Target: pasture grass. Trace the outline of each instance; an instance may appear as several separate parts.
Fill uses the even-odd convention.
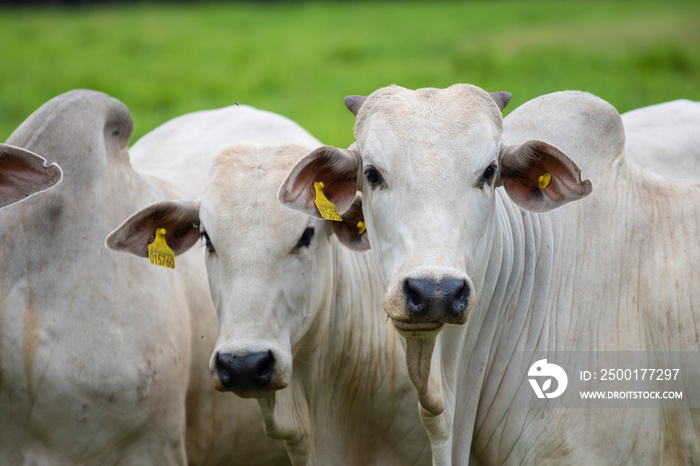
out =
[[[367,94],[380,87],[394,83],[411,88],[448,86],[457,82],[472,82],[490,91],[507,90],[514,94],[510,109],[541,94],[566,89],[579,89],[595,93],[623,111],[676,98],[700,99],[700,1],[530,1],[502,0],[459,2],[359,2],[132,4],[74,7],[0,8],[0,140],[5,140],[30,113],[52,97],[76,87],[101,90],[123,101],[131,110],[136,124],[132,141],[170,118],[192,111],[225,106],[238,102],[274,111],[294,119],[326,143],[345,147],[352,142],[353,117],[342,105],[345,94]]]

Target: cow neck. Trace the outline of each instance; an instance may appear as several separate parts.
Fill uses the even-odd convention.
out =
[[[557,243],[556,239],[562,232],[553,224],[550,213],[539,214],[530,212],[515,205],[502,191],[497,200],[497,218],[494,227],[493,242],[487,262],[485,277],[480,286],[481,292],[475,311],[481,314],[478,320],[478,346],[498,350],[499,353],[509,355],[516,350],[534,350],[540,339],[547,296]],[[490,350],[489,364],[493,362],[495,352]],[[470,331],[476,330],[475,326],[470,326]]]
[[[330,238],[332,255],[332,289],[328,290],[333,298],[325,320],[314,334],[319,338],[317,347],[324,350],[315,352],[317,359],[313,364],[317,374],[304,380],[317,385],[305,388],[308,402],[313,407],[310,435],[312,462],[328,460],[335,450],[328,439],[341,438],[349,439],[354,448],[346,452],[344,460],[347,464],[366,464],[379,449],[387,449],[395,454],[395,446],[411,435],[410,427],[392,425],[396,409],[415,409],[415,398],[406,380],[405,368],[399,338],[388,323],[381,304],[384,288],[378,268],[371,254],[354,252],[343,246],[334,236]],[[379,445],[372,432],[385,431],[385,437]],[[358,424],[366,427],[357,429]]]
[[[449,403],[460,416],[453,419],[452,432],[459,432],[460,439],[476,439],[493,434],[489,429],[488,420],[494,399],[505,376],[508,364],[515,351],[534,350],[542,336],[548,291],[555,249],[555,238],[562,234],[553,225],[550,214],[538,214],[526,211],[513,203],[503,190],[498,190],[495,214],[487,257],[481,262],[486,265],[475,284],[479,294],[473,313],[464,331],[452,337],[446,334],[441,341],[441,351],[445,354],[459,354],[456,366],[442,368],[444,373],[451,374],[445,381],[449,392],[455,394],[454,403]],[[453,454],[469,455],[470,450],[457,445]],[[467,457],[451,457],[454,462],[467,461]],[[498,399],[498,407],[509,404],[502,399]],[[479,451],[472,451],[477,458]]]
[[[319,355],[323,360],[319,366],[320,374],[319,380],[327,379],[328,374],[332,374],[339,385],[337,390],[332,391],[336,394],[342,393],[346,382],[352,381],[352,390],[363,390],[370,394],[377,388],[373,385],[383,382],[376,374],[387,374],[393,378],[397,372],[394,364],[403,362],[389,355],[395,355],[398,342],[386,319],[382,306],[384,287],[377,266],[370,253],[356,253],[343,246],[333,235],[331,239],[333,282],[331,293],[332,299],[325,331],[317,334],[326,339],[321,346],[330,350],[324,355]],[[362,373],[354,373],[347,369],[353,367],[357,368]],[[356,385],[359,382],[368,386]],[[357,393],[350,393],[351,398]],[[341,380],[342,376],[349,380]]]

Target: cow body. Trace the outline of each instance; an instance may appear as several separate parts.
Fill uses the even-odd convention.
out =
[[[280,201],[313,215],[302,187],[319,177],[354,184],[363,192],[363,207],[373,251],[377,251],[386,287],[383,307],[407,342],[407,363],[418,392],[422,419],[431,439],[435,464],[568,464],[678,464],[689,463],[699,456],[697,409],[575,409],[519,406],[512,388],[522,382],[527,373],[514,370],[515,355],[539,352],[636,351],[652,366],[655,352],[698,351],[697,329],[698,261],[697,185],[664,179],[625,162],[623,129],[619,114],[608,103],[588,94],[571,91],[539,97],[512,112],[501,126],[502,95],[491,95],[473,86],[457,85],[444,90],[424,89],[415,92],[395,87],[380,89],[359,105],[348,105],[357,115],[356,142],[348,152],[330,147],[314,151],[299,162],[280,189]],[[692,394],[693,375],[679,386]],[[339,193],[333,201],[342,206],[347,200]]]
[[[699,291],[695,285],[700,277],[696,267],[700,252],[696,245],[700,233],[694,201],[700,194],[697,184],[665,180],[627,163],[625,153],[635,153],[638,134],[633,134],[628,147],[620,118],[612,106],[589,94],[571,92],[543,96],[513,111],[505,120],[503,138],[508,144],[518,144],[530,139],[543,139],[564,150],[574,159],[595,187],[590,197],[544,214],[521,215],[506,195],[502,197],[510,226],[504,229],[509,236],[523,238],[506,245],[506,249],[523,255],[522,266],[514,270],[501,266],[498,275],[522,290],[498,307],[501,320],[483,334],[493,334],[495,342],[489,353],[491,371],[484,378],[485,391],[493,401],[480,400],[475,424],[473,453],[480,462],[574,463],[579,461],[591,464],[690,464],[700,455],[698,410],[685,408],[555,409],[543,412],[508,410],[494,385],[508,380],[507,365],[494,356],[503,350],[564,351],[635,351],[646,366],[654,366],[656,353],[699,350],[697,328]],[[687,379],[674,386],[691,398],[697,375],[686,374]],[[504,426],[507,421],[522,425],[518,438]],[[464,461],[466,453],[453,447],[453,457]],[[690,158],[687,152],[675,154],[675,159]],[[672,126],[670,122],[661,120],[659,125]],[[563,426],[555,433],[552,425]],[[647,145],[645,153],[654,153]],[[680,171],[668,176],[682,176]]]
[[[277,187],[292,165],[308,151],[303,146],[286,144],[256,146],[239,144],[222,151],[214,162],[211,180],[201,202],[155,204],[135,214],[106,240],[110,247],[142,255],[143,246],[131,241],[154,218],[163,218],[166,229],[184,231],[190,227],[193,237],[203,233],[208,243],[206,261],[211,293],[219,316],[221,331],[209,365],[218,389],[258,400],[268,435],[284,440],[293,464],[414,465],[430,463],[429,443],[416,412],[417,398],[406,372],[402,347],[381,310],[382,283],[371,255],[348,250],[340,240],[359,250],[367,249],[366,237],[356,228],[359,220],[348,214],[341,223],[311,219],[276,202]]]
[[[146,177],[132,169],[127,148],[132,127],[131,115],[123,104],[99,92],[73,91],[49,101],[25,121],[12,135],[7,143],[30,149],[62,164],[66,180],[53,190],[0,212],[0,243],[4,252],[0,272],[0,464],[283,464],[287,462],[283,447],[264,436],[256,405],[213,392],[205,365],[216,338],[217,326],[199,250],[178,258],[176,271],[126,260],[103,247],[104,238],[114,227],[117,219],[157,199],[180,197],[180,187],[163,178]],[[197,165],[197,173],[207,172],[212,155]]]
[[[136,141],[130,149],[130,159],[137,172],[168,180],[176,186],[180,187],[179,196],[187,199],[201,196],[208,180],[208,169],[214,156],[230,145],[238,142],[255,143],[274,143],[291,142],[301,144],[309,150],[320,146],[319,141],[296,123],[280,115],[244,105],[235,105],[224,108],[194,112],[173,119],[153,130]]]

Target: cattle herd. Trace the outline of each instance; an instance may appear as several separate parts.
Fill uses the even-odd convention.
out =
[[[511,95],[461,83],[445,89],[382,88],[367,96],[348,96],[344,103],[355,116],[355,142],[347,149],[325,146],[300,126],[280,115],[241,105],[183,115],[160,126],[129,146],[133,123],[126,105],[100,92],[77,89],[54,98],[28,116],[0,149],[0,465],[238,465],[697,464],[700,456],[700,184],[700,103],[678,100],[619,114],[609,103],[582,91],[558,92],[535,98],[502,117]],[[571,370],[568,361],[605,354],[632,354],[636,365],[621,371],[668,370],[681,401],[641,405],[620,402],[582,407],[558,397],[568,388],[603,372]],[[543,385],[531,379],[548,366],[546,358],[561,365]],[[663,366],[672,355],[681,363]]]

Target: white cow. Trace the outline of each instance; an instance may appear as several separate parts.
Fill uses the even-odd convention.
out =
[[[5,144],[0,144],[0,208],[20,201],[32,195],[46,190],[54,186],[62,180],[62,171],[57,164],[45,165],[45,159],[35,154],[20,148]]]
[[[665,351],[689,351],[697,357],[700,307],[699,186],[666,179],[625,162],[623,124],[616,110],[601,99],[582,92],[556,93],[537,98],[514,110],[503,124],[500,112],[510,97],[504,93],[489,94],[474,85],[456,85],[449,88],[409,90],[395,86],[380,89],[367,98],[349,97],[345,103],[356,113],[355,142],[348,151],[325,146],[309,153],[294,167],[280,189],[279,199],[287,205],[317,217],[312,191],[314,181],[324,181],[329,199],[342,212],[354,199],[348,192],[360,189],[370,242],[379,260],[386,288],[384,308],[397,330],[407,338],[407,365],[419,395],[421,416],[430,437],[435,465],[483,464],[690,464],[700,457],[700,421],[697,410],[671,407],[568,408],[547,400],[534,405],[520,403],[521,394],[538,401],[525,379],[551,363],[533,358],[526,365],[514,363],[520,356],[546,353],[549,357],[564,352],[636,351],[641,367],[653,367],[654,359]],[[692,406],[698,374],[684,372],[677,384]],[[579,165],[590,180],[581,181]],[[548,380],[540,390],[551,390]]]
[[[113,464],[289,464],[282,442],[274,442],[265,436],[256,403],[213,391],[206,362],[214,346],[218,329],[215,311],[209,295],[201,249],[179,257],[175,271],[158,267],[113,253],[104,247],[104,238],[125,217],[145,205],[197,190],[183,180],[180,185],[136,172],[130,164],[128,146],[133,121],[126,107],[115,99],[94,91],[72,91],[49,101],[28,118],[11,136],[8,143],[42,154],[65,168],[65,180],[57,187],[0,213],[0,464],[104,465]],[[230,123],[218,136],[232,142],[254,135],[240,134],[237,128],[248,128],[250,118],[266,129],[299,127],[282,117],[239,106],[194,117],[198,118],[224,118]],[[193,180],[208,169],[214,154],[202,154],[201,163],[190,170]],[[192,134],[190,147],[205,145]],[[311,137],[299,128],[301,140]]]
[[[210,370],[218,389],[258,399],[268,435],[284,440],[293,465],[414,465],[430,463],[430,447],[416,410],[417,399],[405,367],[403,349],[380,307],[384,288],[371,256],[342,247],[341,242],[356,250],[368,249],[367,236],[356,227],[362,216],[359,205],[345,214],[342,222],[317,220],[284,207],[276,201],[278,187],[294,163],[309,151],[302,146],[289,144],[267,145],[236,144],[220,153],[214,161],[210,183],[201,201],[160,202],[136,213],[107,238],[107,246],[143,257],[156,225],[184,233],[180,239],[173,238],[172,246],[180,251],[179,241],[190,244],[202,234],[207,240],[206,262],[211,292],[222,328],[210,361]]]
[[[273,143],[292,142],[300,144],[310,150],[318,147],[322,144],[298,124],[277,114],[248,106],[236,105],[219,109],[194,112],[173,119],[153,130],[136,141],[130,149],[130,160],[135,169],[141,173],[146,173],[152,176],[169,180],[180,188],[178,194],[184,198],[197,198],[201,196],[208,181],[209,167],[213,158],[223,149],[234,143],[240,142],[255,143]]]
[[[676,100],[632,110],[621,115],[625,132],[625,152],[628,159],[643,168],[673,179],[700,179],[700,103],[688,100]]]

